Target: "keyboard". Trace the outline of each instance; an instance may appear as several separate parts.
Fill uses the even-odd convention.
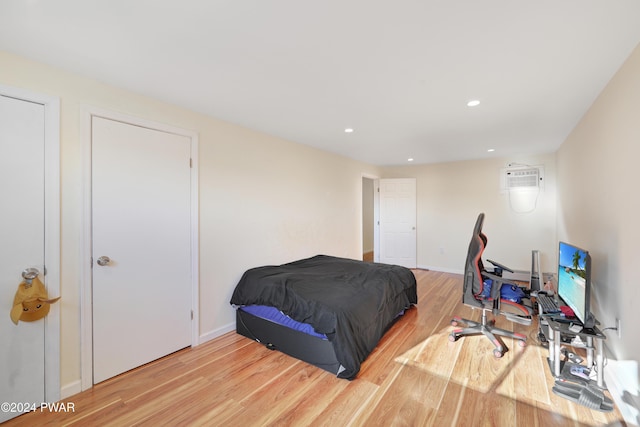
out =
[[[537,301],[541,308],[542,313],[560,313],[561,311],[557,303],[554,298],[545,294],[539,294],[537,297]]]

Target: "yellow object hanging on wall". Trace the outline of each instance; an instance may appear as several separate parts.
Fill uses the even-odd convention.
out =
[[[50,299],[44,285],[37,276],[29,282],[25,280],[19,284],[18,289],[15,295],[13,305],[10,316],[12,321],[17,325],[19,320],[30,322],[38,320],[46,316],[50,309],[50,304],[57,302],[60,297]]]

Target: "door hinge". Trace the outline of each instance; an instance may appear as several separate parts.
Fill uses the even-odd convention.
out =
[[[194,312],[195,311],[191,310],[191,320],[195,319],[194,318]]]
[[[189,161],[189,167],[192,168],[192,158],[190,158]]]

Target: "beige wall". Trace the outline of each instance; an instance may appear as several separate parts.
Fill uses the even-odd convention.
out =
[[[263,134],[151,99],[0,51],[0,84],[22,88],[58,97],[61,101],[61,233],[61,295],[61,347],[61,381],[63,388],[78,383],[80,376],[80,248],[82,224],[82,160],[81,111],[84,106],[92,106],[196,131],[199,135],[200,221],[200,335],[210,337],[234,325],[234,314],[228,302],[237,281],[245,269],[259,265],[284,262],[321,253],[361,259],[361,202],[362,174],[377,175],[376,168],[341,157]]]
[[[479,212],[486,213],[483,232],[489,237],[485,256],[515,269],[529,270],[531,263],[531,249],[540,250],[542,271],[554,271],[556,244],[555,224],[556,212],[556,183],[554,154],[534,156],[515,156],[511,158],[480,160],[397,167],[383,169],[383,178],[414,177],[417,181],[417,240],[418,267],[461,273],[463,269],[471,233]],[[502,192],[500,187],[500,171],[510,163],[544,166],[544,188],[538,193],[529,193],[524,196],[527,200],[517,200],[519,194]]]
[[[593,301],[597,316],[604,326],[614,326],[615,318],[621,318],[622,339],[618,339],[615,333],[607,333],[607,345],[619,360],[640,360],[640,344],[636,327],[640,324],[640,282],[637,270],[640,262],[640,198],[638,168],[640,151],[640,44],[603,91],[561,147],[557,153],[559,206],[557,221],[558,237],[589,250],[592,256],[594,295]]]

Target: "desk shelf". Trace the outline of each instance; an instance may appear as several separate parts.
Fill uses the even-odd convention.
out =
[[[566,343],[576,348],[582,348],[586,350],[587,356],[587,361],[586,365],[589,370],[596,369],[597,378],[596,383],[599,388],[604,389],[604,379],[603,375],[604,367],[603,347],[602,343],[607,337],[596,327],[576,332],[569,330],[569,323],[555,321],[547,316],[539,315],[540,329],[545,336],[549,343],[549,364],[553,376],[558,379],[563,379],[563,371],[568,362],[562,361],[560,348],[563,342],[562,337],[580,337],[581,343],[576,343],[573,341]],[[566,372],[570,377],[576,377],[569,372]]]
[[[548,360],[550,371],[556,380],[552,391],[560,396],[592,409],[608,412],[613,410],[613,401],[604,394],[605,389],[603,376],[604,372],[603,341],[607,337],[596,327],[589,329],[584,329],[579,332],[569,331],[569,323],[557,322],[541,314],[539,320],[540,331],[544,334],[549,343],[549,355]],[[561,346],[563,337],[575,338],[580,337],[581,343],[570,342],[566,344],[576,348],[586,349],[587,357],[586,366],[590,373],[594,368],[596,372],[596,380],[583,378],[571,373],[571,368],[575,366],[585,367],[584,365],[575,363],[568,360],[561,360]]]

